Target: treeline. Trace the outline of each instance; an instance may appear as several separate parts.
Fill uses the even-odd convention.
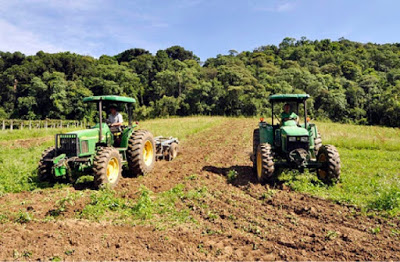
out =
[[[0,118],[41,119],[93,119],[95,112],[94,108],[82,103],[82,98],[91,95],[109,94],[124,95],[136,98],[140,102],[136,106],[135,113],[139,119],[173,115],[185,116],[194,114],[239,116],[270,115],[271,110],[267,99],[270,94],[279,93],[308,93],[313,97],[309,101],[310,115],[315,118],[363,124],[375,124],[391,126],[400,126],[400,44],[364,44],[343,39],[336,41],[327,40],[313,41],[303,38],[299,39],[285,38],[278,46],[272,45],[262,46],[253,51],[239,52],[230,49],[228,54],[210,58],[203,62],[192,52],[176,45],[153,54],[143,49],[136,48],[127,50],[115,56],[101,56],[98,60],[92,57],[69,53],[48,54],[41,51],[31,57],[19,53],[0,52]]]

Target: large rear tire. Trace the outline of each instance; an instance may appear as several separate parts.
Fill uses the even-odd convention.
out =
[[[153,136],[149,131],[145,130],[138,130],[133,132],[128,142],[127,158],[129,170],[130,175],[144,175],[149,173],[153,170],[155,162],[156,150],[155,144]]]
[[[51,159],[55,157],[55,147],[49,147],[43,152],[41,158],[39,162],[38,169],[38,177],[40,181],[53,181],[54,179],[53,175],[52,174],[52,162],[44,161],[46,159]]]
[[[330,185],[338,182],[340,178],[341,167],[340,164],[340,156],[335,146],[329,145],[324,145],[319,149],[317,157],[317,161],[323,164],[322,168],[317,169],[317,175],[320,180],[324,183]]]
[[[260,183],[268,183],[273,181],[274,177],[274,172],[275,170],[273,158],[271,145],[267,143],[263,143],[258,146],[256,155],[255,159],[256,167],[256,172],[257,178]]]
[[[99,149],[94,159],[94,164],[93,168],[94,174],[94,184],[96,188],[100,188],[104,187],[109,184],[111,188],[116,186],[121,176],[122,168],[122,160],[119,152],[117,149],[110,147],[105,147],[100,149]]]
[[[257,152],[258,147],[260,143],[260,135],[259,128],[255,128],[253,132],[253,147],[252,158],[251,158],[253,162],[253,171],[256,172],[257,170],[256,160]]]

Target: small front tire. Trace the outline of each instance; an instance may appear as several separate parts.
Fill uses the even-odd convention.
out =
[[[52,174],[52,162],[46,161],[44,160],[49,159],[53,159],[55,156],[55,147],[48,147],[42,154],[40,162],[39,160],[38,171],[38,177],[41,182],[46,181],[50,182],[54,180],[54,178]]]
[[[274,177],[274,173],[275,169],[274,164],[271,145],[267,143],[263,143],[258,146],[257,151],[255,158],[256,168],[256,172],[257,178],[260,183],[267,183],[272,181]]]
[[[253,150],[252,154],[251,159],[253,162],[253,171],[255,172],[257,171],[257,167],[256,163],[257,153],[258,147],[260,143],[260,135],[259,128],[257,128],[253,130]]]

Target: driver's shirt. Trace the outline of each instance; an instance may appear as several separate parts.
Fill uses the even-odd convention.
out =
[[[116,115],[110,114],[108,118],[108,120],[110,124],[119,123],[123,123],[123,119],[121,114],[117,112]]]
[[[282,123],[283,121],[284,123],[284,119],[287,118],[297,119],[298,115],[293,112],[288,113],[284,112],[281,114]]]

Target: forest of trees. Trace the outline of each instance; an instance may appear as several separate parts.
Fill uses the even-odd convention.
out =
[[[336,41],[327,40],[311,41],[303,37],[299,40],[286,37],[278,46],[272,45],[262,46],[252,51],[240,52],[230,49],[227,55],[220,55],[202,62],[196,55],[180,46],[174,46],[153,54],[143,49],[137,48],[127,50],[113,57],[104,55],[97,59],[92,57],[69,53],[48,54],[41,51],[30,57],[18,52],[0,52],[0,118],[41,119],[92,119],[95,112],[91,106],[82,103],[82,98],[90,95],[111,94],[128,96],[136,98],[138,102],[135,109],[136,118],[141,119],[174,115],[183,116],[191,115],[268,116],[271,111],[267,96],[277,93],[308,93],[312,97],[309,101],[309,113],[313,118],[362,124],[375,124],[400,127],[400,44],[364,44],[343,39]]]

